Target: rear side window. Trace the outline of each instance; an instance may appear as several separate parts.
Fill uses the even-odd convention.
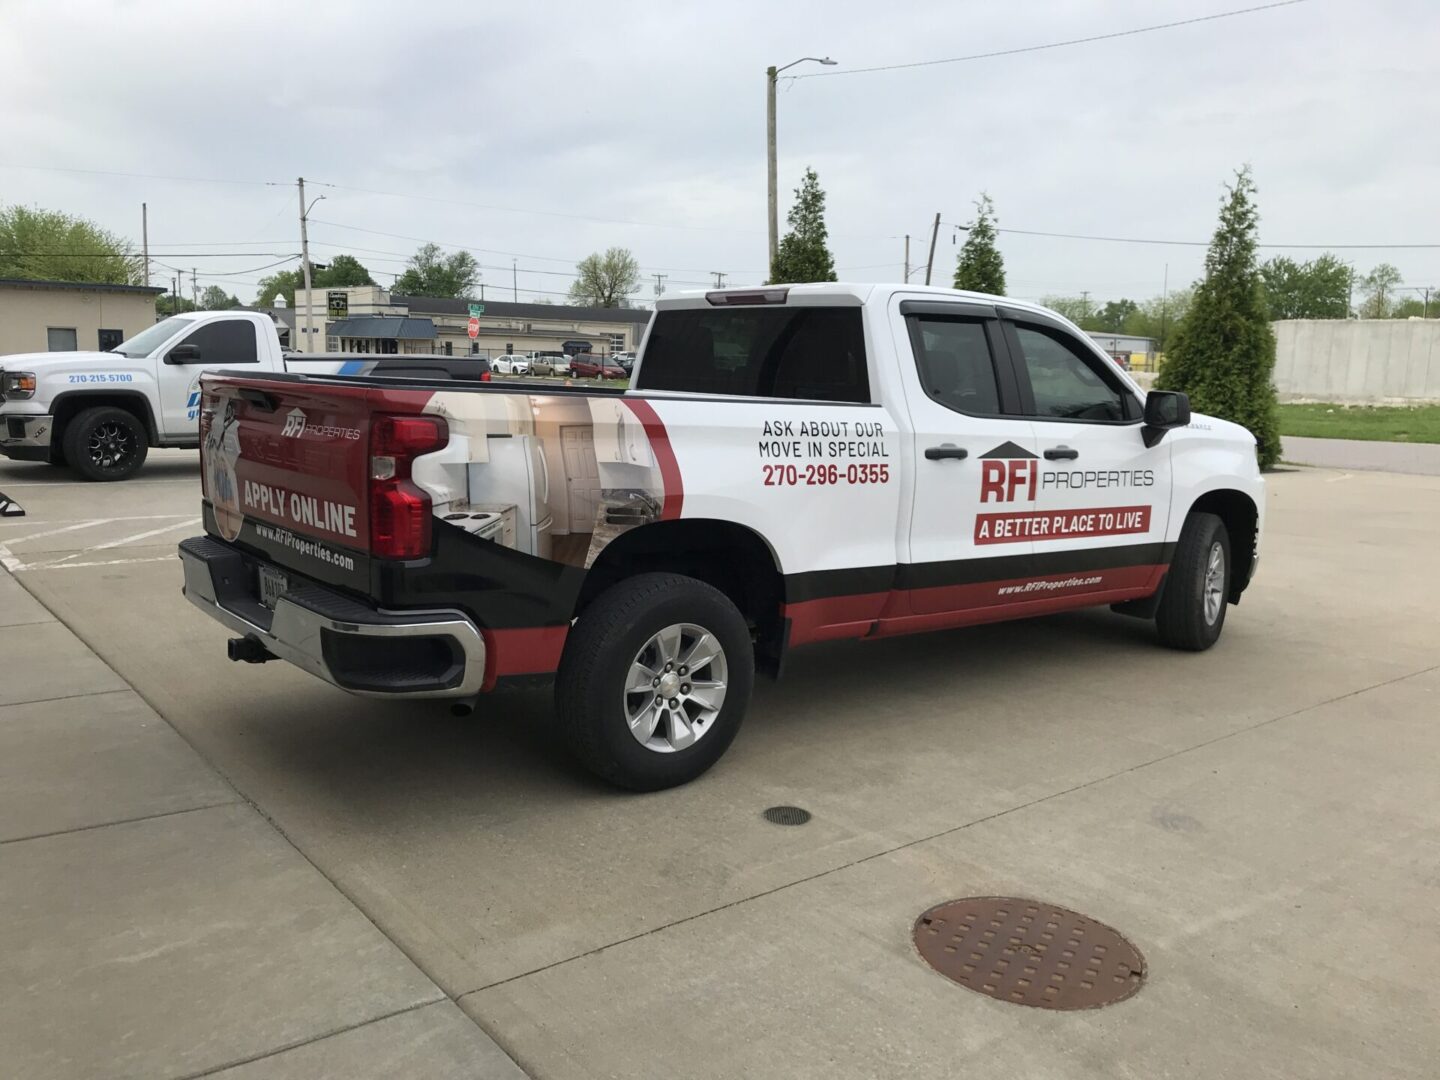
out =
[[[199,349],[201,362],[208,364],[246,364],[258,362],[255,328],[249,321],[231,319],[203,325],[186,337],[179,343],[196,345]]]
[[[920,379],[927,396],[949,409],[968,414],[993,415],[1001,412],[995,368],[984,321],[979,319],[927,316],[911,316],[911,338]]]
[[[662,311],[656,316],[642,360],[638,388],[725,395],[865,403],[870,400],[860,308],[755,308]]]

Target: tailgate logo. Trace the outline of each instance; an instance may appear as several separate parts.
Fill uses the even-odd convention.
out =
[[[306,429],[306,417],[302,409],[296,408],[286,415],[284,427],[281,433],[283,437],[300,438]]]

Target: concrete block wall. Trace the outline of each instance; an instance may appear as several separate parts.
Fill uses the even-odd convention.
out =
[[[1308,400],[1359,403],[1415,404],[1440,401],[1440,319],[1421,320],[1289,320],[1272,323],[1277,343],[1275,382],[1281,400]]]

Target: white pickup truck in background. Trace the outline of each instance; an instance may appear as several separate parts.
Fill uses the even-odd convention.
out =
[[[354,354],[295,355],[282,349],[273,319],[259,312],[225,311],[181,314],[159,322],[107,352],[49,352],[0,356],[0,455],[16,460],[67,465],[88,481],[126,480],[142,466],[150,447],[198,447],[199,378],[206,372],[233,368],[261,375],[299,369],[316,375],[373,373],[378,368],[432,377],[489,379],[489,363],[476,357],[450,361],[443,357]]]

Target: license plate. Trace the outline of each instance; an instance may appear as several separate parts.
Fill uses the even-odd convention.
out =
[[[288,582],[285,576],[277,570],[269,567],[261,566],[258,570],[261,603],[267,608],[274,609],[277,600],[288,590]]]

